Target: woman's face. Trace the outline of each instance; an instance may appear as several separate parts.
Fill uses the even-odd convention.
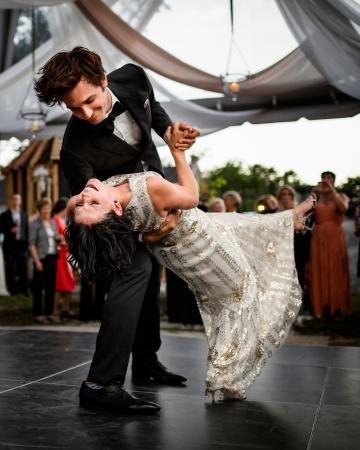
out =
[[[335,181],[332,175],[330,174],[325,174],[322,178],[321,180],[324,190],[330,190],[330,187],[328,186],[334,186],[334,181]]]
[[[39,211],[39,213],[41,220],[49,220],[51,217],[51,206],[49,205],[44,205]]]
[[[229,195],[225,195],[223,199],[225,204],[226,210],[227,211],[231,211],[237,209],[237,203],[236,199],[233,196]]]
[[[106,214],[112,211],[119,215],[122,215],[122,209],[120,203],[116,201],[112,186],[104,185],[100,180],[94,179],[90,179],[87,183],[84,189],[81,193],[70,198],[68,205],[69,217],[74,219],[75,223],[81,223],[87,225],[97,223],[103,219]]]
[[[214,201],[210,208],[210,211],[208,212],[225,212],[225,208],[223,204],[219,201],[216,201],[215,203]]]
[[[294,197],[292,192],[287,189],[282,189],[279,195],[279,202],[286,208],[290,209],[293,207],[294,203]]]

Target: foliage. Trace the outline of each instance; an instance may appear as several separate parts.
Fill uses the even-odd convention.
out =
[[[339,186],[339,190],[347,195],[350,199],[359,200],[360,198],[360,176],[356,176],[358,177],[349,177],[343,184]]]
[[[218,168],[211,171],[205,176],[201,188],[201,193],[209,197],[221,196],[226,190],[234,190],[240,192],[243,198],[243,211],[253,210],[254,203],[259,196],[269,193],[276,194],[277,189],[284,184],[288,184],[300,191],[303,191],[305,187],[299,179],[297,174],[293,170],[288,171],[281,175],[272,167],[270,168],[257,164],[244,168],[241,162],[236,162],[232,161],[227,163],[224,167]]]

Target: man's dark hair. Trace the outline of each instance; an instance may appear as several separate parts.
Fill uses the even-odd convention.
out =
[[[77,46],[70,51],[57,53],[39,70],[40,78],[34,84],[35,91],[40,101],[50,106],[61,103],[63,96],[74,88],[81,79],[85,79],[90,83],[96,86],[100,86],[105,77],[105,72],[99,55],[83,47]]]
[[[325,171],[321,173],[321,178],[323,178],[327,175],[330,175],[334,180],[335,182],[336,177],[335,173],[334,173],[330,171]]]
[[[106,215],[103,221],[90,225],[78,224],[74,222],[70,222],[65,231],[65,235],[69,250],[70,255],[69,262],[73,269],[78,272],[84,277],[91,280],[96,277],[105,278],[114,273],[123,273],[128,269],[131,264],[135,246],[134,242],[132,225],[129,219],[124,216],[118,216],[112,211]]]

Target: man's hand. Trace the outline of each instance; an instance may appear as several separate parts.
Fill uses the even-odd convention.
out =
[[[200,131],[189,124],[185,122],[176,122],[172,124],[174,125],[168,127],[165,133],[164,138],[169,145],[173,145],[177,149],[183,151],[187,150],[195,143],[196,139],[200,134]],[[175,142],[173,141],[175,136]]]
[[[165,220],[161,224],[159,229],[149,232],[143,233],[143,238],[142,236],[143,241],[147,244],[154,244],[160,241],[173,231],[176,227],[179,221],[180,215],[180,210],[171,210]]]

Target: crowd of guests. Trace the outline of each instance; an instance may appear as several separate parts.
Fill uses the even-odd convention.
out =
[[[32,292],[33,308],[33,314],[36,321],[42,323],[59,322],[62,317],[72,316],[70,308],[70,295],[75,288],[76,282],[75,277],[67,261],[68,253],[64,235],[66,216],[67,199],[61,198],[53,205],[49,199],[41,199],[37,204],[37,212],[30,219],[22,208],[22,199],[20,194],[14,194],[10,201],[9,209],[0,215],[0,232],[3,236],[3,255],[6,286],[10,295],[21,294],[27,296]]]
[[[0,232],[3,237],[2,247],[3,251],[4,269],[0,270],[0,295],[32,294],[34,319],[40,323],[58,322],[63,318],[70,318],[75,315],[71,310],[71,296],[76,286],[76,280],[73,272],[67,261],[68,251],[64,235],[66,216],[67,198],[60,198],[53,206],[48,198],[38,201],[36,214],[29,218],[22,208],[22,200],[20,194],[14,194],[11,199],[9,209],[0,215]],[[295,233],[294,238],[295,263],[300,284],[303,290],[303,301],[302,312],[318,318],[326,316],[337,317],[341,312],[352,313],[349,267],[345,237],[342,225],[348,205],[348,197],[335,189],[335,174],[327,171],[321,174],[321,180],[313,190],[318,196],[318,202],[313,214],[302,232]],[[170,271],[166,271],[166,312],[170,322],[174,322],[192,325],[202,324],[194,296],[186,284]],[[110,286],[110,280],[98,280],[94,283],[83,280],[81,284],[80,297],[80,320],[100,320],[103,305]],[[290,185],[283,185],[278,189],[276,196],[269,194],[263,195],[255,201],[254,212],[265,214],[284,211],[296,207],[297,193]],[[214,198],[201,208],[213,213],[240,212],[242,203],[241,194],[235,191],[227,191],[220,197]],[[360,238],[360,204],[355,210],[355,234]],[[357,275],[360,276],[360,255],[358,259]],[[5,273],[6,286],[1,281],[1,274]]]
[[[335,187],[335,174],[327,171],[321,174],[321,180],[314,190],[318,197],[318,203],[313,213],[307,222],[303,231],[294,234],[294,247],[295,261],[299,282],[303,290],[303,303],[301,313],[318,318],[329,317],[336,318],[342,313],[350,314],[352,310],[348,255],[344,231],[342,226],[348,206],[348,200],[346,195],[338,192]],[[298,196],[295,190],[289,185],[283,185],[278,190],[276,195],[266,194],[257,199],[254,206],[254,212],[262,214],[269,214],[295,208]],[[208,211],[216,213],[221,212],[241,212],[242,197],[237,191],[227,191],[220,197],[212,199],[208,204]],[[355,211],[355,234],[360,238],[360,204]],[[181,299],[176,293],[168,289],[168,296],[170,300],[178,298],[179,304],[177,308],[179,311]],[[359,243],[358,273],[360,277],[360,241]],[[180,315],[176,318],[183,323],[183,319]],[[187,318],[187,323],[191,323],[191,318]],[[196,299],[190,299],[194,304]],[[175,292],[179,292],[178,285]],[[188,295],[187,301],[192,296]],[[176,321],[173,317],[169,319]]]

